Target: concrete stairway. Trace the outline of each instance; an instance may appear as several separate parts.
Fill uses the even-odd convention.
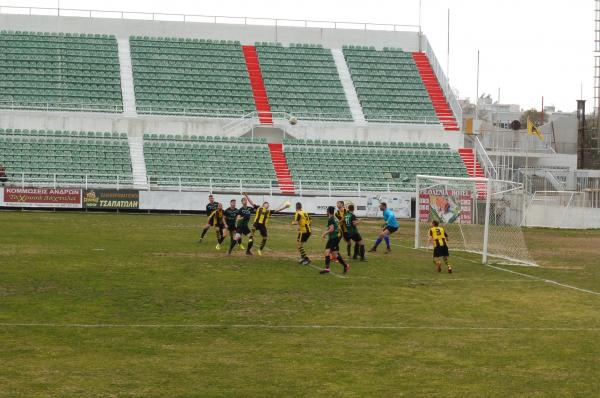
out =
[[[476,178],[485,178],[485,174],[483,169],[481,165],[477,160],[474,152],[472,148],[459,148],[459,154],[463,161],[465,165],[467,170],[467,174],[471,177]],[[485,183],[479,182],[475,184],[479,199],[485,199],[487,192],[487,187]]]
[[[428,92],[435,111],[438,118],[446,131],[459,131],[458,124],[452,111],[448,103],[444,93],[433,70],[426,54],[421,52],[415,52],[412,55],[421,76],[423,82]]]
[[[122,94],[124,116],[137,116],[135,97],[130,50],[129,39],[127,38],[117,38],[118,48],[118,52],[120,67],[121,88]]]
[[[342,49],[330,49],[338,71],[338,73],[353,119],[355,123],[364,125],[366,122],[363,111],[354,86],[349,69],[346,62]]]
[[[261,124],[271,124],[273,123],[270,105],[268,99],[267,93],[265,88],[259,61],[255,46],[247,45],[241,47],[245,58],[248,73],[252,89],[256,107]]]
[[[482,167],[475,157],[475,154],[472,148],[460,148],[459,153],[467,169],[467,174],[471,177],[475,177],[486,178]]]
[[[128,134],[128,142],[130,151],[130,155],[132,164],[132,170],[134,185],[139,188],[146,188],[148,183],[146,167],[144,155],[143,142],[143,136],[138,136],[134,137]]]
[[[288,194],[292,195],[295,194],[294,186],[291,174],[289,170],[286,158],[284,153],[282,144],[275,143],[268,144],[271,156],[272,161],[275,171],[277,177],[278,183],[279,188],[282,194]]]

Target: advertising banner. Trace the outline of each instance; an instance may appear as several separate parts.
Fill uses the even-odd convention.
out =
[[[431,189],[422,191],[420,195],[420,200],[419,217],[421,222],[429,222],[436,220],[444,224],[450,224],[454,223],[461,224],[472,224],[472,190],[450,189],[442,189]]]
[[[140,191],[140,209],[145,210],[161,210],[204,211],[208,202],[208,192],[179,192],[157,191]],[[348,204],[353,203],[356,208],[356,216],[366,216],[367,202],[367,197],[308,197],[273,195],[250,195],[251,199],[259,205],[266,201],[270,202],[272,208],[277,207],[283,203],[288,201],[291,203],[291,207],[282,212],[292,214],[295,210],[294,206],[296,202],[301,202],[306,211],[313,214],[324,215],[328,206],[335,205],[338,200],[343,200]],[[214,194],[215,201],[223,203],[226,208],[231,199],[236,199],[238,208],[241,204],[241,194]]]
[[[83,208],[90,209],[105,209],[109,210],[122,209],[139,209],[140,198],[139,191],[135,190],[112,190],[98,189],[96,190],[85,190],[83,194]]]
[[[7,207],[23,207],[46,208],[81,208],[82,192],[80,189],[62,189],[40,188],[17,188],[5,187],[2,196],[1,205]]]
[[[387,194],[375,195],[369,195],[367,199],[367,205],[366,214],[370,217],[379,217],[382,213],[379,208],[380,203],[386,202],[387,206],[394,214],[398,218],[403,219],[407,219],[411,218],[411,201],[413,194],[411,193],[385,193]]]

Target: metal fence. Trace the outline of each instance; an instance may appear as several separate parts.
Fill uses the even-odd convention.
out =
[[[4,100],[0,100],[0,109],[7,110],[26,110],[51,111],[90,112],[117,113],[123,113],[123,106],[114,104],[90,103],[62,102],[49,102],[27,101]]]
[[[0,14],[38,15],[49,16],[62,16],[92,18],[105,18],[170,22],[182,22],[211,23],[283,27],[342,29],[385,31],[399,32],[404,31],[421,32],[421,26],[414,24],[397,24],[375,23],[343,21],[313,20],[294,19],[263,17],[231,16],[173,13],[146,12],[138,11],[104,10],[83,9],[73,8],[45,7],[0,6]]]
[[[501,131],[491,131],[481,134],[481,142],[485,149],[492,152],[509,152],[532,153],[539,153],[554,154],[555,152],[549,140],[541,140],[534,136],[530,135],[525,131],[519,131],[503,130]]]
[[[448,102],[449,105],[455,117],[460,130],[462,130],[462,109],[450,85],[449,79],[444,72],[443,68],[439,62],[431,45],[425,36],[421,35],[421,40],[424,41],[423,46],[423,51],[427,54],[429,61]]]
[[[87,189],[90,188],[115,188],[117,189],[130,188],[134,186],[134,181],[132,175],[118,174],[94,174],[72,173],[68,174],[64,173],[41,173],[29,171],[27,172],[14,173],[8,172],[7,181],[3,182],[5,186],[22,187],[20,188],[31,187],[49,187],[53,188],[66,187],[74,187]]]
[[[21,172],[23,173],[9,173],[8,181],[3,185],[23,188],[27,187],[78,188],[88,189],[93,188],[130,189],[177,191],[201,191],[231,193],[250,192],[268,194],[278,194],[289,191],[280,187],[276,179],[258,179],[248,180],[240,178],[229,178],[198,176],[194,177],[186,177],[179,175],[149,175],[144,183],[136,183],[132,175],[98,174],[74,174]],[[366,192],[412,192],[413,188],[408,184],[404,185],[397,182],[372,182],[368,183],[351,181],[327,180],[295,180],[293,187],[295,194],[300,196],[307,195],[311,196],[318,195],[328,196],[341,195],[359,196]]]

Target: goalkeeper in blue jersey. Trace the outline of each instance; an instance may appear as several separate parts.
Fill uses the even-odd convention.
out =
[[[387,247],[385,252],[386,254],[391,252],[390,241],[389,236],[398,230],[399,226],[398,222],[395,217],[393,212],[387,208],[387,204],[384,202],[380,202],[379,209],[383,212],[383,216],[385,223],[382,229],[382,231],[379,235],[373,246],[368,252],[376,252],[379,245],[382,241],[385,241]]]

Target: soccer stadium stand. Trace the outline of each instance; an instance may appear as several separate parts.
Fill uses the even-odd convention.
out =
[[[215,41],[199,39],[155,38],[134,36],[130,38],[131,53],[137,109],[138,113],[169,114],[181,114],[220,117],[230,117],[241,116],[256,110],[245,61],[240,43],[236,41]]]
[[[357,141],[295,140],[284,140],[284,150],[291,173],[295,182],[301,181],[303,189],[319,188],[323,190],[325,181],[361,183],[361,190],[389,190],[412,191],[415,187],[415,175],[420,174],[430,174],[459,177],[467,177],[465,166],[458,153],[451,150],[447,144],[431,143],[417,143]]]
[[[263,77],[267,91],[270,105],[273,111],[287,112],[303,119],[353,120],[331,51],[319,45],[295,44],[285,47],[278,43],[269,43],[263,42],[256,45]]]
[[[23,178],[29,182],[67,184],[118,184],[132,184],[131,167],[128,142],[125,134],[115,133],[40,130],[0,129],[0,161],[6,168],[10,183],[18,184]]]
[[[414,60],[411,53],[405,52],[400,49],[386,48],[380,52],[373,47],[351,46],[344,46],[343,51],[355,85],[357,93],[362,105],[365,116],[368,121],[386,121],[412,123],[439,123],[437,116]]]
[[[242,179],[245,186],[252,186],[254,181],[264,186],[269,180],[276,181],[276,176],[265,139],[258,139],[254,140],[242,137],[229,138],[217,136],[211,137],[156,134],[145,134],[144,139],[144,152],[147,168],[147,174],[152,184],[156,184],[160,186],[209,186],[209,184],[217,184],[221,187],[239,187]]]
[[[0,107],[14,109],[77,110],[111,112],[122,112],[119,63],[116,40],[114,36],[94,34],[44,33],[21,31],[1,31],[0,36]]]

